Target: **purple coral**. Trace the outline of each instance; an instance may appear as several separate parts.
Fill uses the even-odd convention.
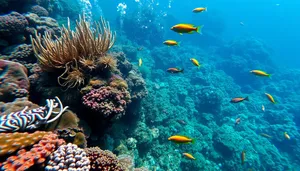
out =
[[[88,93],[83,96],[83,104],[87,107],[94,111],[101,113],[104,117],[108,117],[117,119],[121,117],[121,116],[125,114],[125,110],[127,106],[127,104],[131,102],[130,97],[130,95],[128,91],[124,89],[125,90],[119,90],[113,87],[108,86],[104,86],[97,89],[93,89]]]
[[[22,15],[16,12],[12,12],[6,15],[0,16],[0,36],[9,36],[17,34],[23,33],[25,29],[28,24],[28,23],[25,17]]]

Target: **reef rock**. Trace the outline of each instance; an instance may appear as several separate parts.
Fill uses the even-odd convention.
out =
[[[0,60],[0,70],[1,74],[0,79],[1,84],[0,85],[0,101],[9,102],[13,101],[15,98],[26,97],[28,94],[29,86],[30,86],[28,77],[27,76],[27,70],[22,64],[15,62],[4,60]]]

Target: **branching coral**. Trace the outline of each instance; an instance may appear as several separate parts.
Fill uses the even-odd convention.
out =
[[[104,116],[104,117],[109,118],[117,119],[121,117],[121,116],[125,114],[125,110],[127,106],[131,101],[130,95],[128,91],[124,89],[123,90],[119,90],[116,88],[109,86],[103,86],[98,89],[93,89],[88,93],[83,96],[83,104],[88,108],[97,112],[98,112]]]
[[[90,170],[93,171],[108,171],[112,170],[117,171],[122,171],[124,170],[118,160],[116,156],[111,152],[107,150],[102,150],[98,147],[94,147],[90,148],[86,148],[85,151],[90,160],[91,168]]]
[[[65,69],[65,72],[59,77],[59,81],[60,85],[70,88],[80,85],[84,84],[82,70],[86,69],[91,70],[95,69],[97,61],[103,57],[103,59],[109,59],[104,57],[106,53],[113,45],[115,41],[115,33],[111,32],[109,24],[102,17],[100,23],[97,22],[93,25],[97,26],[94,28],[90,28],[90,24],[84,17],[76,21],[76,30],[72,31],[70,28],[70,23],[68,20],[68,27],[63,26],[61,35],[60,39],[55,35],[56,40],[52,40],[52,35],[46,33],[43,37],[39,34],[35,33],[35,38],[31,37],[34,52],[40,64],[45,71],[54,71],[57,69]],[[106,67],[113,67],[115,62],[111,59],[108,61],[106,61]],[[65,83],[61,83],[60,81],[65,81]],[[75,79],[80,79],[76,82]]]

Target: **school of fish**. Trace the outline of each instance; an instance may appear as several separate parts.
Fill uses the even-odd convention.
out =
[[[181,35],[186,34],[190,34],[197,33],[202,34],[202,31],[203,25],[197,26],[193,25],[195,24],[179,23],[181,24],[177,24],[170,28],[173,31]],[[168,138],[168,140],[178,144],[193,144],[195,143],[195,139],[189,138],[188,136],[180,135],[173,135]],[[271,78],[271,74],[268,73],[262,70],[259,70],[255,69],[257,70],[252,70],[249,72],[256,76],[265,77]],[[183,68],[175,67],[171,67],[167,69],[167,72],[174,74],[183,73],[184,69]],[[248,96],[246,97],[236,97],[231,99],[230,102],[233,103],[240,103],[245,101],[249,101],[249,97]],[[169,39],[171,40],[166,40],[162,43],[169,47],[174,46],[179,46],[180,42],[175,41],[177,40],[173,40]],[[193,13],[198,13],[207,12],[207,7],[197,7],[192,10]],[[241,164],[243,165],[246,161],[246,150],[242,148],[241,155]],[[198,68],[201,66],[199,62],[196,58],[190,58],[191,63]],[[276,104],[274,97],[270,94],[268,93],[264,93],[269,101],[274,104]],[[185,152],[181,154],[188,159],[195,160],[197,159],[191,154],[186,152]],[[260,133],[259,135],[266,138],[270,139],[273,137],[265,133]],[[291,138],[288,134],[287,132],[283,132],[283,137],[288,140],[292,139]],[[239,125],[241,123],[241,119],[239,116],[235,121],[235,126]],[[138,65],[140,68],[142,65],[142,60],[143,59],[139,58]],[[265,111],[265,106],[263,105],[262,104],[261,108],[264,113]],[[185,126],[186,122],[180,120],[180,123],[184,123]],[[244,22],[240,22],[240,25],[244,26]],[[143,48],[138,48],[139,52]]]

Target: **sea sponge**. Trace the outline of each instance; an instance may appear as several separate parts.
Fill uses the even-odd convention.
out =
[[[38,131],[37,131],[33,133],[26,133],[28,132],[20,133],[17,132],[13,133],[0,133],[0,156],[10,154],[18,150],[32,145],[41,140],[48,132]]]
[[[75,113],[74,113],[70,110],[66,110],[61,116],[60,118],[53,122],[45,126],[45,130],[50,131],[52,131],[56,129],[73,128],[78,128],[78,125],[79,119]]]

